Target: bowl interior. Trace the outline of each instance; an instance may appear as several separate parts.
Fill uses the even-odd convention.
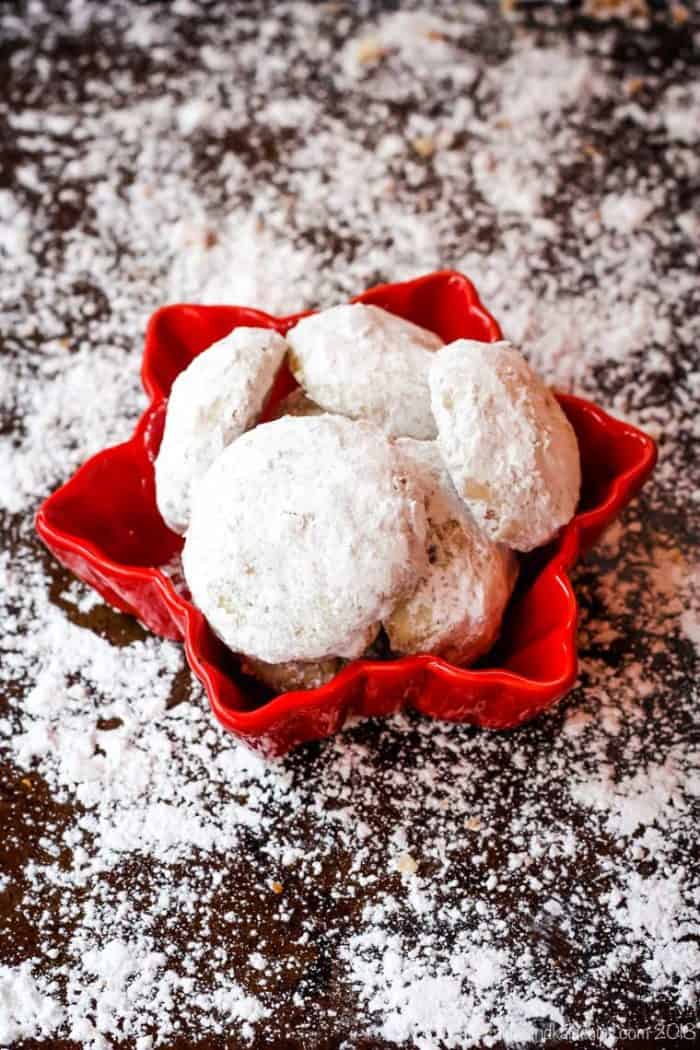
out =
[[[73,540],[86,544],[102,560],[123,566],[149,567],[167,564],[182,548],[182,538],[168,529],[161,517],[156,505],[152,449],[160,440],[164,415],[162,410],[155,417],[153,428],[141,426],[131,441],[102,452],[90,459],[67,484],[61,487],[44,507],[44,514],[52,531],[70,535]]]

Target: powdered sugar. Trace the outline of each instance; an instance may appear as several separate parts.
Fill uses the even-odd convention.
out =
[[[392,648],[396,653],[432,652],[457,665],[472,663],[491,648],[500,631],[503,614],[517,577],[518,563],[511,550],[490,541],[478,527],[454,489],[436,443],[403,438],[396,443],[427,495],[426,510],[428,522],[426,541],[429,558],[417,587],[393,611],[384,624]]]
[[[160,513],[171,529],[184,534],[190,521],[193,490],[222,451],[246,430],[255,424],[288,348],[287,343],[277,332],[260,328],[240,327],[199,355],[176,378],[168,397],[165,425],[155,465],[156,498]]]
[[[683,807],[685,796],[696,798],[700,796],[700,772],[688,772],[684,769],[686,754],[684,747],[669,750],[663,762],[654,763],[651,768],[644,768],[616,783],[609,768],[603,767],[601,780],[592,778],[571,784],[571,792],[574,800],[605,815],[605,830],[616,836],[628,837],[645,828],[664,820],[673,810],[677,802]]]
[[[206,304],[235,303],[278,315],[297,313],[301,304],[314,298],[309,281],[309,272],[316,262],[312,251],[294,247],[290,242],[271,234],[261,216],[228,216],[223,223],[202,216],[198,221],[184,220],[175,224],[171,249],[173,260],[167,288],[167,298],[173,302],[198,302]]]
[[[697,915],[700,898],[697,890],[688,892],[686,884],[687,872],[685,868],[667,870],[662,877],[655,876],[646,878],[635,873],[631,876],[625,889],[625,897],[614,891],[608,897],[609,908],[617,923],[628,930],[633,947],[626,962],[641,958],[643,969],[651,980],[652,989],[676,990],[680,1006],[696,1004],[696,990],[694,978],[700,968],[700,949],[695,938],[697,930]],[[645,957],[639,946],[649,939],[653,940],[656,948],[652,957]]]
[[[653,210],[654,206],[653,202],[647,198],[638,196],[632,193],[610,194],[603,199],[600,210],[602,223],[607,228],[625,234],[629,234],[640,228]]]
[[[303,319],[288,332],[287,337],[293,352],[290,362],[296,379],[314,401],[329,412],[337,412],[355,419],[367,419],[379,425],[391,435],[427,439],[436,437],[435,422],[431,413],[428,374],[434,352],[443,344],[435,333],[375,306],[356,303],[340,305]]]
[[[24,22],[2,9],[6,90],[0,103],[17,149],[0,196],[0,308],[3,328],[1,492],[8,551],[0,557],[2,711],[4,856],[0,1041],[73,1039],[84,1047],[174,1045],[179,1038],[214,1047],[252,1037],[272,1048],[333,1038],[457,1047],[593,1030],[598,1044],[614,1044],[620,1026],[694,1021],[698,958],[694,845],[697,597],[690,526],[698,337],[695,132],[698,102],[692,66],[643,64],[645,86],[634,96],[625,85],[640,72],[617,30],[561,35],[554,26],[511,33],[490,8],[448,5],[418,16],[442,23],[414,46],[411,20],[279,3],[267,17],[208,13],[183,29],[198,5],[181,0],[167,9],[73,3],[60,25],[36,2]],[[402,716],[351,726],[339,738],[267,766],[218,729],[175,644],[158,641],[99,603],[51,562],[33,539],[30,515],[40,499],[95,449],[126,436],[143,405],[137,375],[148,312],[170,298],[195,297],[221,279],[219,295],[284,310],[337,302],[376,281],[398,279],[441,265],[458,265],[474,279],[484,300],[541,372],[658,434],[662,456],[653,484],[575,575],[582,607],[580,687],[549,719],[504,736]],[[601,205],[632,193],[635,221],[628,231],[602,223]],[[533,186],[525,211],[509,207],[517,177]],[[346,64],[346,56],[369,36],[379,41],[363,63]],[[94,28],[61,55],[57,37]]]
[[[544,381],[530,368],[522,354],[508,342],[484,343],[459,339],[436,354],[429,375],[431,403],[438,430],[438,445],[453,482],[480,527],[491,539],[525,552],[546,544],[573,516],[579,501],[581,472],[578,443],[572,426]]]
[[[271,663],[359,657],[375,638],[381,621],[416,583],[424,567],[426,523],[423,492],[382,430],[371,423],[327,414],[303,418],[287,416],[249,431],[220,455],[196,489],[183,556],[185,573],[193,598],[219,636],[234,651]]]
[[[17,967],[0,966],[0,1043],[4,1046],[22,1038],[47,1036],[53,1033],[63,1020],[64,1012],[60,1005],[42,990],[38,986],[32,975],[30,962],[25,962]]]

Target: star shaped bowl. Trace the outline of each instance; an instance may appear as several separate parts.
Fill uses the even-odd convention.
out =
[[[578,513],[551,544],[522,558],[520,580],[507,611],[499,644],[475,668],[458,668],[429,653],[390,660],[356,660],[321,688],[274,695],[241,673],[238,660],[213,633],[172,567],[177,564],[183,540],[166,527],[156,507],[153,465],[161,440],[168,395],[174,379],[195,356],[238,326],[269,327],[283,334],[303,315],[279,318],[251,309],[228,306],[169,305],[157,311],[148,324],[141,377],[150,402],[129,441],[96,454],[41,505],[36,518],[37,532],[56,558],[118,609],[134,615],[153,631],[168,639],[184,640],[188,662],[206,689],[214,714],[226,728],[266,755],[280,755],[301,742],[324,737],[340,729],[348,715],[384,716],[407,704],[428,716],[495,729],[510,729],[542,713],[567,693],[577,676],[576,634],[577,606],[568,571],[638,490],[652,470],[657,456],[654,441],[630,425],[612,418],[591,403],[563,393],[556,395],[576,431],[581,451],[583,482]],[[353,301],[375,304],[436,332],[447,342],[461,337],[492,342],[502,337],[499,326],[480,302],[472,283],[460,273],[444,271],[406,282],[375,287]],[[286,368],[279,375],[267,403],[263,419],[296,384]]]

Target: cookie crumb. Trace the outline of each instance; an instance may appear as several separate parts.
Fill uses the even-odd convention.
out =
[[[378,63],[389,54],[387,50],[376,37],[367,37],[359,42],[357,49],[357,61],[363,65],[372,65]]]
[[[415,875],[418,869],[418,862],[408,853],[402,853],[395,859],[395,869],[403,875]]]
[[[421,157],[425,159],[432,157],[436,150],[436,143],[434,139],[428,136],[418,136],[413,140],[412,145],[415,152]]]

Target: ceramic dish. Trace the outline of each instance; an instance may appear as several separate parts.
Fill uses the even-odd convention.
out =
[[[150,402],[130,441],[98,453],[43,503],[36,517],[37,532],[56,557],[118,609],[133,614],[160,636],[184,641],[189,665],[205,686],[214,714],[225,727],[265,754],[281,754],[299,743],[335,733],[350,713],[379,717],[408,704],[430,717],[471,723],[490,729],[509,729],[537,716],[567,693],[577,676],[576,638],[577,604],[567,572],[638,490],[653,469],[657,452],[653,441],[634,427],[616,420],[589,402],[564,394],[556,395],[576,432],[581,451],[583,482],[579,511],[551,545],[522,558],[521,579],[507,611],[499,644],[477,667],[463,670],[429,654],[390,660],[354,660],[324,687],[272,696],[241,674],[237,660],[215,636],[201,614],[163,568],[177,559],[183,539],[166,528],[155,504],[153,464],[161,439],[168,393],[174,379],[194,356],[239,325],[271,327],[283,334],[303,315],[277,318],[247,308],[176,305],[160,309],[149,321],[141,378]],[[499,326],[482,305],[469,279],[449,270],[404,283],[375,287],[354,300],[374,304],[437,332],[446,342],[462,337],[490,342],[501,338]],[[277,380],[266,407],[266,415],[295,384],[286,368]]]

